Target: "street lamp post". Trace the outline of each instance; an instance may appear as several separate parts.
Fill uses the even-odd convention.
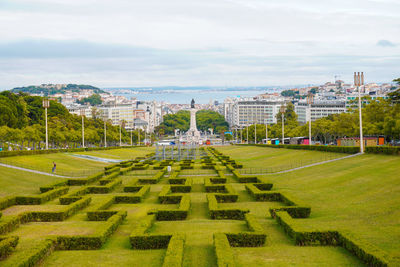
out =
[[[81,108],[83,109],[80,109],[80,114],[82,118],[82,146],[84,149],[85,145],[85,141],[84,128],[84,123],[85,109]]]
[[[280,110],[282,118],[282,143],[284,146],[284,115],[286,108],[283,104],[280,108]]]
[[[310,115],[309,122],[309,145],[313,144],[312,143],[311,130],[312,129],[311,126],[312,121],[311,120],[311,106],[313,102],[313,96],[310,92],[307,97],[307,101],[309,108]]]
[[[45,138],[46,144],[46,150],[48,150],[48,127],[47,112],[47,108],[49,108],[50,104],[50,102],[48,98],[44,98],[42,103],[44,108],[45,108],[45,122],[46,134]]]
[[[249,144],[249,128],[248,130],[249,124],[247,124],[246,130],[247,128],[247,133],[246,144]]]
[[[119,127],[120,141],[120,148],[122,145],[122,128],[121,130],[122,126],[122,122],[119,123]]]
[[[363,137],[362,118],[362,114],[361,95],[361,91],[360,93],[361,88],[364,84],[364,76],[363,72],[357,72],[359,73],[354,72],[354,84],[357,88],[358,92],[358,97],[359,115],[359,119],[360,137],[360,153],[364,153],[364,144]]]
[[[131,146],[133,146],[133,140],[132,131],[133,131],[131,128],[130,134],[131,142]]]
[[[138,129],[138,145],[140,145],[140,126]]]
[[[267,145],[268,143],[268,139],[267,141],[268,137],[268,116],[266,113],[265,124],[265,132],[266,138],[265,136],[266,141],[265,141]]]
[[[106,132],[106,121],[104,117],[104,147],[107,147],[107,143]]]
[[[240,144],[242,144],[242,130],[243,130],[241,125],[240,128]]]

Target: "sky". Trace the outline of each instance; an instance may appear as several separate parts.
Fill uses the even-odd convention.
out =
[[[183,86],[262,86],[308,84],[321,84],[338,78],[351,83],[353,71],[364,71],[366,82],[389,82],[400,76],[400,0],[167,0],[10,0],[0,0],[0,90],[19,86],[36,85],[44,83],[68,83],[89,84],[100,87]]]

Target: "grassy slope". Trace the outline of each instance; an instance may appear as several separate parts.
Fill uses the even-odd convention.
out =
[[[216,148],[221,152],[230,156],[238,162],[244,164],[244,168],[273,168],[290,167],[291,166],[296,167],[315,162],[323,161],[329,159],[346,156],[346,154],[325,152],[301,150],[283,149],[263,147],[241,146],[224,146]]]
[[[57,164],[56,173],[67,176],[81,173],[85,175],[85,170],[89,174],[97,171],[101,171],[107,163],[100,162],[84,159],[74,157],[67,153],[57,153],[55,154],[47,154],[37,155],[19,156],[3,158],[0,161],[0,162],[4,163],[41,171],[46,172],[51,172],[53,165],[53,161]]]
[[[265,176],[265,180],[274,183],[274,190],[288,191],[292,195],[313,207],[310,219],[304,220],[304,225],[314,229],[335,229],[348,231],[390,253],[400,259],[400,210],[400,181],[399,177],[400,165],[400,157],[377,155],[363,155],[283,174]],[[247,153],[251,155],[260,153],[260,150],[264,150],[265,154],[264,158],[275,157],[277,148],[272,150],[267,148],[246,147]],[[238,152],[237,148],[219,149],[235,158]],[[299,151],[293,151],[292,158]],[[249,162],[255,162],[250,157]],[[281,152],[287,154],[288,150]],[[305,151],[309,153],[318,153],[314,152]]]
[[[134,148],[130,149],[126,148],[120,149],[107,150],[93,151],[82,152],[74,153],[75,154],[79,154],[88,155],[105,158],[116,159],[133,159],[139,156],[144,156],[149,153],[153,152],[156,150],[152,147],[141,147],[139,148]]]
[[[284,174],[267,176],[266,180],[273,182],[276,189],[287,191],[312,206],[312,217],[303,223],[313,228],[347,230],[390,253],[394,256],[400,258],[400,209],[400,181],[399,177],[400,165],[400,157],[377,155],[364,155],[356,157]]]
[[[19,170],[4,167],[0,167],[0,197],[16,194],[30,194],[39,193],[39,187],[62,179],[62,178],[55,177],[37,174]]]

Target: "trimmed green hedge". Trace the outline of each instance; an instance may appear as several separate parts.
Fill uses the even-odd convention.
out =
[[[109,193],[115,189],[118,185],[122,184],[122,180],[121,178],[117,178],[114,180],[109,181],[109,183],[105,185],[95,186],[88,186],[87,189],[88,193],[99,194],[105,194]]]
[[[164,167],[163,169],[156,173],[153,177],[149,178],[138,178],[138,183],[145,184],[155,184],[159,182],[164,176],[167,172],[167,167]]]
[[[160,210],[150,211],[149,214],[156,214],[156,219],[160,221],[186,220],[191,204],[191,200],[189,195],[180,195],[180,200],[178,209],[172,209]]]
[[[367,153],[378,154],[395,155],[400,155],[400,147],[379,146],[378,146],[368,146],[365,148],[365,152]]]
[[[166,253],[164,258],[163,267],[181,267],[182,265],[183,256],[186,236],[183,234],[173,234],[171,238],[168,245]]]
[[[277,145],[257,144],[241,144],[238,146],[257,146],[261,147],[282,148],[290,149],[307,150],[313,150],[318,151],[333,152],[338,153],[355,154],[360,152],[360,148],[357,146],[358,147],[348,146],[334,146],[314,145],[283,145],[281,144]]]
[[[111,235],[118,227],[127,216],[127,211],[121,211],[114,214],[114,215],[107,219],[107,221],[95,229],[97,229],[96,233],[91,235],[73,236],[56,236],[56,248],[59,250],[87,250],[100,249],[108,239]]]
[[[16,196],[15,206],[16,205],[38,205],[42,204],[67,193],[69,189],[68,187],[59,187],[41,194],[37,196]]]
[[[59,196],[63,195],[67,193],[69,189],[68,187],[59,187],[38,195],[36,196],[11,196],[5,197],[0,199],[0,210],[7,208],[14,205],[39,205],[51,200]]]
[[[372,245],[354,237],[347,233],[341,233],[337,231],[311,231],[302,229],[288,213],[284,211],[279,211],[275,213],[277,222],[282,226],[287,234],[294,239],[296,245],[328,245],[341,246],[346,249],[368,265],[371,266],[390,266],[390,256],[381,250]]]
[[[211,219],[227,219],[242,220],[245,218],[245,214],[249,212],[249,210],[247,209],[226,208],[219,208],[218,206],[218,202],[215,196],[215,194],[207,194],[207,198],[208,202],[209,212]]]
[[[213,236],[213,240],[217,262],[218,267],[232,267],[236,266],[235,260],[234,259],[233,252],[230,245],[226,235],[222,233],[215,233]]]
[[[147,231],[151,228],[153,224],[156,219],[156,215],[152,214],[154,215],[149,215],[145,217],[133,231],[130,235],[129,239],[131,244],[132,248],[137,249],[157,249],[166,248],[170,241],[172,234],[166,234],[163,235],[159,234],[148,234]]]
[[[19,240],[19,237],[17,236],[0,236],[0,260],[2,260],[4,259],[12,253],[17,245]]]
[[[270,192],[267,190],[271,190],[271,189],[273,185],[269,183],[255,183],[251,184],[246,184],[245,187],[248,193],[253,196],[256,200],[257,201],[268,201],[271,199],[269,198]]]
[[[14,266],[28,267],[35,266],[40,262],[47,256],[52,253],[55,247],[54,241],[50,239],[49,239],[42,241],[37,245],[25,250],[20,253],[18,257],[14,257],[2,265],[4,267],[16,267]]]

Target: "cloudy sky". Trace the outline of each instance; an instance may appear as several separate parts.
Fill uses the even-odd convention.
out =
[[[306,84],[317,84],[334,80],[335,74],[346,81],[351,81],[353,71],[365,71],[366,81],[387,82],[400,76],[400,0],[167,0],[4,0],[0,0],[0,89],[7,89],[17,86],[46,83],[84,83],[101,87],[178,85],[183,86],[252,86]]]

